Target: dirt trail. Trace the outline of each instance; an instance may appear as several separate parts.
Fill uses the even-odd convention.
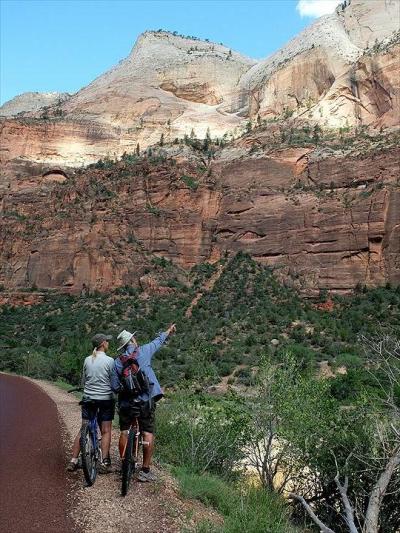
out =
[[[212,290],[215,284],[220,277],[224,269],[224,265],[219,264],[217,270],[206,282],[200,291],[196,295],[193,299],[185,313],[185,317],[189,319],[192,315],[193,308],[195,307],[203,295],[204,292]]]
[[[56,406],[43,391],[26,379],[0,373],[0,470],[1,489],[0,504],[0,530],[16,533],[66,533],[75,531],[73,520],[68,516],[68,505],[67,496],[70,483],[65,475],[65,460],[61,430]]]
[[[77,481],[77,490],[76,505],[71,511],[72,518],[82,532],[87,533],[131,533],[139,531],[145,533],[177,533],[186,528],[187,532],[193,529],[196,522],[203,518],[219,521],[219,517],[199,504],[182,500],[178,495],[175,483],[169,475],[159,470],[155,470],[161,480],[154,484],[142,484],[134,481],[126,498],[120,497],[120,477],[118,473],[114,472],[108,475],[98,476],[94,486],[89,488],[84,486],[82,470],[78,471],[69,475]],[[64,424],[68,433],[66,445],[70,449],[73,437],[80,428],[81,420],[81,411],[76,398],[52,384],[45,382],[36,382],[56,403],[60,417]],[[119,432],[113,429],[111,452],[111,457],[114,468],[120,463],[117,451]]]
[[[220,382],[217,384],[213,386],[213,392],[224,393],[228,392],[229,386],[229,379],[234,378],[238,371],[239,371],[247,366],[247,365],[243,364],[239,364],[241,365],[236,366],[234,370],[228,375],[222,377]]]

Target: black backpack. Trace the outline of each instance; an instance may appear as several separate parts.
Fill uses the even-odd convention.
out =
[[[124,396],[133,398],[138,396],[143,393],[148,393],[150,389],[150,384],[148,379],[144,372],[140,368],[136,360],[137,352],[129,356],[120,356],[120,360],[123,366],[120,380]]]

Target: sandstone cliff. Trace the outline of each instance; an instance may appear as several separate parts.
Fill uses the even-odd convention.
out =
[[[179,162],[180,157],[165,157],[168,152],[133,161],[126,159],[67,175],[56,172],[14,180],[3,190],[2,205],[3,221],[0,237],[0,281],[5,287],[17,289],[23,287],[55,288],[78,292],[85,288],[104,290],[128,284],[137,285],[145,274],[151,270],[154,256],[166,257],[179,267],[188,268],[199,262],[216,260],[225,254],[241,250],[276,269],[277,274],[295,283],[308,295],[322,288],[345,292],[359,284],[375,285],[388,282],[395,284],[400,282],[400,227],[399,152],[395,140],[382,140],[366,150],[363,144],[344,153],[340,150],[316,149],[310,144],[298,147],[265,145],[261,130],[217,153],[214,161],[205,164],[201,155],[192,154],[192,163]],[[257,144],[262,147],[255,151],[244,147]]]
[[[387,99],[394,100],[387,117],[387,125],[392,125],[394,119],[398,125],[400,109],[398,103],[400,91],[399,77],[396,73],[400,67],[397,49],[392,46],[399,42],[400,2],[352,0],[338,7],[334,14],[323,16],[270,57],[250,68],[240,80],[240,89],[247,98],[242,99],[251,116],[274,117],[287,113],[311,119],[326,127],[335,127],[364,124],[373,124],[378,120],[385,125],[382,115],[389,111],[389,106],[383,114],[379,106],[380,95],[371,92],[367,95],[358,89],[358,81],[368,79],[372,86],[379,85],[379,91],[384,92]],[[373,63],[373,72],[365,66],[365,62]],[[366,113],[360,113],[360,109],[365,109],[367,104]],[[380,79],[375,79],[376,73]]]
[[[321,289],[348,291],[358,284],[400,283],[400,222],[398,129],[400,114],[399,45],[399,0],[367,2],[363,0],[346,1],[334,14],[321,18],[270,58],[258,63],[219,45],[161,31],[144,33],[138,40],[128,58],[75,94],[50,105],[38,95],[3,105],[4,114],[14,114],[27,101],[26,113],[1,119],[0,238],[0,284],[13,290],[32,286],[78,292],[86,288],[100,290],[144,283],[158,255],[168,258],[179,268],[187,269],[200,262],[216,260],[226,253],[244,250],[310,295]],[[106,161],[82,170],[103,157]]]
[[[275,120],[290,115],[330,128],[366,125],[376,128],[399,126],[400,105],[399,56],[400,0],[345,1],[334,14],[322,17],[267,59],[257,62],[218,44],[180,36],[163,31],[150,31],[141,35],[127,58],[72,96],[34,112],[38,99],[47,99],[47,95],[24,95],[0,108],[0,114],[10,117],[12,121],[1,119],[1,157],[4,165],[12,164],[19,158],[29,161],[71,166],[91,163],[105,156],[120,156],[125,151],[133,151],[138,143],[142,149],[159,142],[162,135],[166,142],[194,133],[203,138],[209,130],[211,137],[240,136],[249,121]],[[24,98],[27,102],[23,121],[9,116],[23,110]]]

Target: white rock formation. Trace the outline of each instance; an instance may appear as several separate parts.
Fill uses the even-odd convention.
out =
[[[46,93],[32,92],[27,92],[22,94],[21,94],[6,102],[0,107],[0,116],[7,117],[18,115],[19,113],[30,112],[35,112],[45,107],[55,105],[59,102],[62,103],[71,96],[67,93],[51,92]]]
[[[399,65],[396,46],[386,50],[381,45],[391,40],[400,27],[400,0],[345,0],[333,14],[321,17],[270,57],[258,62],[237,53],[222,45],[180,36],[163,31],[148,31],[140,36],[128,57],[73,95],[26,93],[3,105],[0,114],[8,118],[25,110],[31,118],[51,120],[12,121],[3,119],[1,157],[6,162],[20,159],[68,166],[86,164],[106,156],[119,157],[124,151],[133,152],[139,143],[141,149],[159,142],[162,135],[166,143],[194,132],[198,138],[204,138],[208,130],[212,137],[220,137],[226,134],[237,136],[244,130],[249,118],[253,121],[293,115],[328,128],[366,124],[378,128],[399,125],[400,99]],[[43,117],[43,106],[49,107]]]
[[[223,134],[227,129],[235,127],[240,121],[237,117],[225,115],[218,110],[220,106],[230,104],[237,84],[240,78],[255,62],[221,45],[198,40],[188,39],[165,32],[148,31],[139,37],[130,55],[115,67],[98,78],[71,98],[62,108],[72,117],[87,118],[136,130],[140,142],[143,130],[147,139],[152,130],[157,129],[156,142],[160,136],[160,126],[165,126],[164,134],[171,138],[185,134],[190,134],[192,127],[198,136],[203,137],[208,127],[214,135]]]

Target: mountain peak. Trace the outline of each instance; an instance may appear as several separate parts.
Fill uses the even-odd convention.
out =
[[[154,48],[153,52],[162,53],[164,51],[175,49],[180,52],[188,55],[193,54],[197,55],[214,53],[215,54],[221,54],[224,58],[227,56],[231,59],[249,64],[249,65],[256,64],[255,60],[231,49],[221,43],[216,43],[206,39],[201,39],[195,36],[184,35],[174,31],[160,30],[147,30],[139,35],[133,47],[129,59],[138,56],[138,50]]]

